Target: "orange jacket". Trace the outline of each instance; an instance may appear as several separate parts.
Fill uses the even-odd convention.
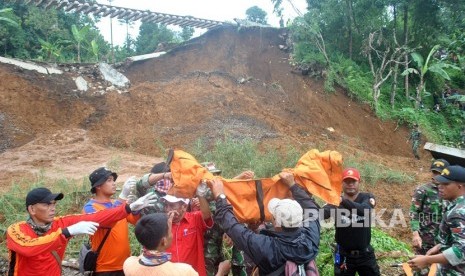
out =
[[[250,180],[223,179],[225,193],[234,210],[235,214],[239,221],[244,222],[254,222],[272,219],[271,215],[266,207],[269,201],[273,198],[286,198],[290,197],[289,188],[281,182],[278,174],[270,178],[266,178]],[[287,170],[293,173],[297,183],[302,186],[312,194],[331,204],[339,205],[342,188],[342,157],[337,151],[330,151],[320,152],[315,149],[309,151],[300,158],[294,168]],[[202,167],[192,155],[180,150],[175,150],[170,166],[174,184],[168,193],[177,197],[190,198],[194,196],[198,185],[202,179],[210,180],[215,178],[206,168]]]

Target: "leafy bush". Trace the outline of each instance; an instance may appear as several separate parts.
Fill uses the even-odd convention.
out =
[[[406,261],[407,257],[413,254],[408,245],[403,242],[397,240],[387,234],[381,230],[376,228],[372,228],[372,234],[371,243],[377,255],[381,255],[382,253],[395,252],[393,251],[400,252],[401,257],[396,258],[392,257],[388,257],[377,261],[379,265],[402,262]],[[335,236],[335,230],[333,226],[329,228],[322,228],[320,236],[320,243],[319,252],[317,258],[317,264],[319,272],[321,276],[330,276],[334,275],[334,261],[333,257],[335,245],[334,234]]]
[[[205,142],[202,138],[197,140],[191,147],[190,153],[200,162],[212,161],[219,168],[223,171],[222,175],[227,178],[231,178],[245,170],[254,170],[256,177],[270,177],[278,173],[284,168],[293,168],[304,151],[290,147],[283,153],[278,152],[275,148],[270,148],[260,151],[258,147],[258,143],[251,139],[235,140],[227,135],[224,138],[217,140],[212,149],[208,148]]]

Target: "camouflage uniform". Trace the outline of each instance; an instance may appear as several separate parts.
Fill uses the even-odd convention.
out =
[[[156,191],[154,187],[149,184],[149,178],[151,174],[152,173],[148,173],[143,176],[136,184],[136,194],[137,198],[141,197],[145,195],[150,192],[154,192],[154,193],[157,197],[156,196],[157,201],[153,207],[147,207],[143,209],[141,213],[144,215],[146,214],[157,213],[163,213],[164,211],[164,204],[162,200],[160,199],[166,194]]]
[[[207,272],[207,275],[216,275],[217,270],[219,263],[225,259],[223,252],[223,237],[224,231],[220,228],[218,224],[214,224],[212,228],[207,230],[204,235],[204,253]],[[250,275],[251,269],[253,269],[253,265],[246,266],[247,262],[244,256],[244,252],[239,250],[234,246],[232,248],[231,265],[231,269],[232,275],[237,276],[245,276]],[[210,191],[209,190],[206,197],[209,202],[209,207],[213,215],[216,209],[216,204]],[[250,267],[250,273],[247,269]]]
[[[439,265],[438,274],[436,275],[465,275],[465,200],[465,196],[461,196],[453,201],[451,201],[444,214],[444,218],[440,225],[439,230],[438,241],[440,242],[441,246],[440,250],[447,260],[449,264],[443,264]]]
[[[416,126],[415,128],[414,126],[410,135],[409,140],[413,141],[412,142],[412,150],[414,155],[416,159],[420,159],[418,152],[418,149],[420,145],[421,137],[420,139],[421,133]]]
[[[439,197],[438,188],[434,183],[428,183],[417,188],[414,192],[410,209],[410,223],[412,232],[417,231],[422,240],[422,248],[416,251],[417,254],[423,255],[436,244],[435,239],[437,236],[439,229],[439,225],[442,219],[442,215],[445,209],[446,201],[444,201]]]
[[[247,256],[244,252],[240,250],[235,246],[232,247],[231,267],[232,275],[237,276],[244,276],[251,275],[255,266],[251,260],[251,258]]]
[[[204,252],[206,269],[209,276],[216,275],[217,269],[220,262],[224,260],[222,249],[223,239],[223,231],[216,223],[204,233]],[[214,214],[216,207],[215,201],[211,200],[213,196],[209,190],[206,197],[209,202],[210,211]]]

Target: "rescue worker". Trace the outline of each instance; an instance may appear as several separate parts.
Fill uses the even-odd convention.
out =
[[[425,268],[434,263],[439,264],[437,275],[465,275],[465,181],[465,168],[456,165],[446,167],[440,174],[434,177],[439,187],[439,193],[442,198],[450,202],[443,216],[443,219],[439,227],[438,244],[428,251],[426,255],[418,255],[407,262],[413,270],[420,270]]]
[[[335,236],[336,244],[334,275],[355,275],[357,271],[360,276],[375,276],[380,274],[373,247],[370,245],[371,239],[371,213],[376,204],[375,198],[372,194],[359,192],[360,178],[360,174],[358,170],[354,168],[348,168],[343,171],[343,193],[339,206],[329,205],[323,206],[325,220],[335,216]]]

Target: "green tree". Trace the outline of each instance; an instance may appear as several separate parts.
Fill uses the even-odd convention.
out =
[[[187,41],[188,40],[193,36],[194,32],[195,31],[193,27],[184,26],[181,31],[180,36],[183,41]]]
[[[140,27],[138,36],[135,43],[136,47],[136,54],[145,54],[154,52],[157,47],[160,43],[166,43],[173,42],[175,38],[174,32],[170,30],[164,25],[148,22],[143,22]]]
[[[3,15],[8,13],[10,14],[12,13],[12,9],[10,8],[6,8],[4,9],[0,9],[0,21],[6,22],[6,24],[8,24],[12,26],[19,27],[19,24],[15,21],[8,17],[7,17]]]
[[[402,73],[404,75],[413,73],[419,75],[420,80],[418,85],[416,89],[415,106],[417,109],[422,101],[422,96],[426,89],[426,84],[425,77],[427,73],[436,74],[445,79],[450,80],[449,74],[444,70],[447,68],[451,68],[460,70],[460,68],[442,61],[440,60],[435,60],[432,55],[438,50],[440,46],[436,44],[430,51],[425,61],[423,57],[419,53],[415,52],[411,54],[412,57],[417,67],[415,68],[409,68]]]
[[[69,41],[65,41],[59,40],[52,42],[44,41],[43,39],[39,38],[38,39],[41,45],[41,50],[45,55],[45,59],[48,61],[55,61],[59,58],[61,57],[61,53],[64,45],[69,44]]]
[[[257,6],[253,6],[249,8],[248,8],[245,13],[246,15],[246,19],[250,21],[262,24],[267,24],[267,13],[262,9]]]

